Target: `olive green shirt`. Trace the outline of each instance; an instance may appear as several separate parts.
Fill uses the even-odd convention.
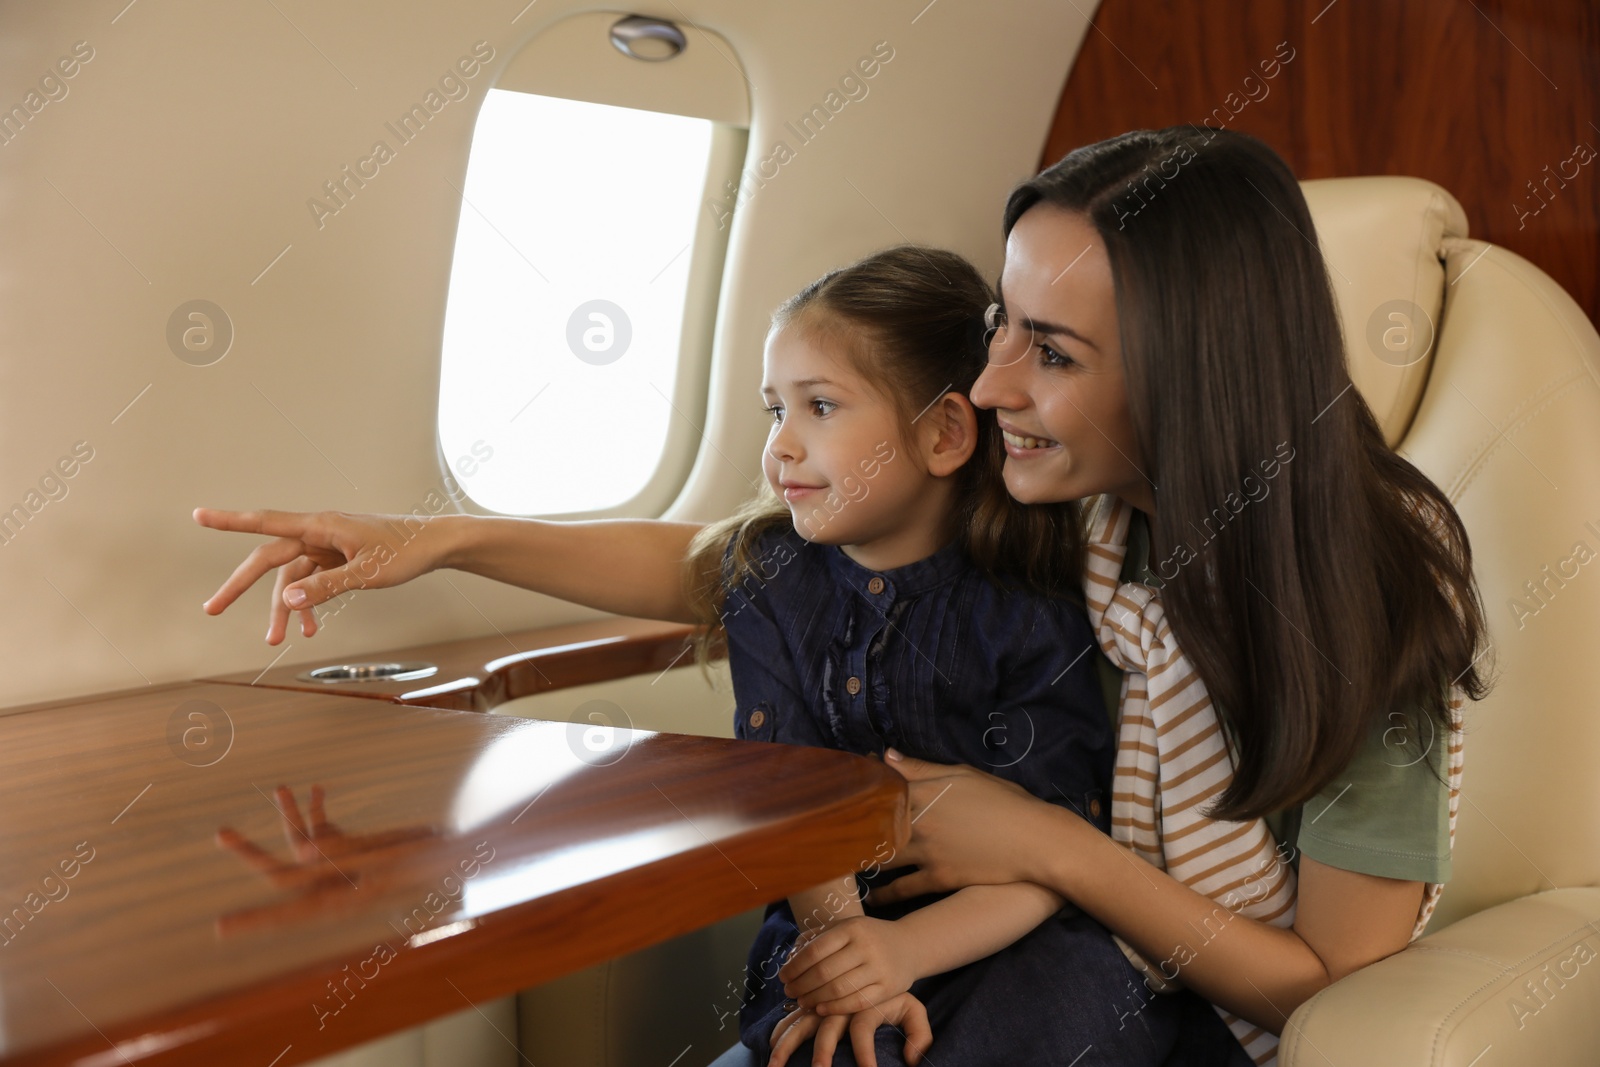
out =
[[[1451,852],[1448,824],[1449,789],[1443,771],[1448,746],[1446,737],[1414,737],[1410,723],[1378,722],[1366,746],[1326,788],[1304,804],[1265,816],[1281,850],[1297,868],[1300,854],[1337,868],[1383,877],[1444,884],[1450,876]],[[1145,516],[1135,511],[1120,580],[1142,582],[1158,588],[1163,584],[1148,568],[1149,536]],[[1117,724],[1122,673],[1101,654],[1098,658],[1103,693],[1113,725]]]

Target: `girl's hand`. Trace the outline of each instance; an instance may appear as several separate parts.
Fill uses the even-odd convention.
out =
[[[263,510],[240,512],[198,508],[192,515],[198,524],[214,529],[267,535],[276,539],[255,548],[203,607],[208,614],[219,614],[268,571],[277,570],[266,641],[275,645],[285,637],[290,609],[300,611],[302,634],[310,638],[317,631],[313,608],[350,590],[396,586],[438,567],[441,553],[433,525],[412,515],[391,517],[333,512],[304,513]]]
[[[284,837],[295,860],[286,863],[229,826],[219,827],[215,837],[218,847],[231,851],[281,889],[291,889],[325,881],[350,881],[345,871],[362,868],[368,856],[422,839],[440,836],[438,829],[422,824],[369,833],[351,835],[330,822],[326,814],[324,786],[312,783],[309,792],[309,826],[291,789],[284,785],[277,786],[273,799],[280,812]]]
[[[797,1008],[775,1025],[772,1037],[773,1052],[767,1067],[783,1067],[792,1053],[810,1037],[816,1036],[812,1060],[813,1067],[831,1067],[839,1039],[847,1030],[858,1067],[877,1067],[873,1036],[880,1026],[889,1025],[906,1038],[903,1048],[904,1062],[913,1067],[921,1062],[933,1039],[925,1006],[910,993],[902,993],[882,1004],[851,1015],[834,1015],[823,1019],[802,1008]]]
[[[907,991],[920,974],[915,971],[915,946],[907,944],[903,929],[894,922],[862,916],[840,919],[821,933],[796,941],[797,951],[778,971],[786,996],[797,999],[800,1009],[811,1009],[824,1016],[846,1015],[864,1011]]]
[[[913,830],[907,846],[895,857],[895,865],[910,864],[920,868],[870,892],[869,900],[875,904],[898,902],[927,893],[959,889],[971,885],[1044,880],[1033,845],[1044,836],[1035,830],[1044,818],[1055,818],[1055,806],[1036,798],[1019,785],[964,765],[940,765],[895,753],[886,756],[884,764],[899,771],[909,782],[909,812]]]

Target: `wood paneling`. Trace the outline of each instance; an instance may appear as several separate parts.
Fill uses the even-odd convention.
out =
[[[1051,165],[1072,148],[1126,131],[1190,122],[1243,130],[1265,140],[1284,156],[1302,179],[1385,174],[1421,176],[1448,188],[1466,208],[1472,236],[1510,248],[1554,276],[1595,321],[1600,321],[1600,125],[1600,6],[1589,0],[1322,0],[1292,5],[1266,0],[1239,0],[1223,5],[1186,0],[1163,3],[1103,0],[1066,84],[1041,165]],[[1275,60],[1281,42],[1293,53],[1274,78],[1263,78],[1262,62]]]
[[[73,1064],[293,1064],[526,987],[731,916],[857,866],[886,841],[899,848],[908,833],[903,779],[874,760],[817,748],[614,730],[606,753],[573,737],[567,725],[236,685],[186,683],[0,717],[0,1063],[7,1067]],[[313,785],[325,791],[325,821],[311,806]],[[290,808],[301,816],[311,839],[288,828]]]
[[[350,696],[432,707],[486,711],[506,701],[546,691],[664,670],[671,666],[694,663],[688,648],[697,628],[684,624],[618,617],[596,621],[413,646],[402,649],[308,661],[257,672],[229,674],[202,680]],[[378,681],[327,683],[300,680],[298,676],[311,668],[338,663],[415,660],[433,663],[440,669],[432,677],[406,682]]]

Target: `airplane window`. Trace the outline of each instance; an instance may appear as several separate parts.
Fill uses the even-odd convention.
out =
[[[714,311],[716,285],[691,285],[692,268],[719,225],[705,206],[711,182],[721,186],[716,124],[706,119],[491,88],[485,99],[473,134],[447,299],[439,406],[439,443],[467,495],[486,510],[523,515],[660,511],[666,500],[640,504],[672,441],[695,432],[688,414],[703,407],[682,394],[706,387],[703,379],[681,373],[685,336],[697,337],[707,309],[685,305],[707,297]]]

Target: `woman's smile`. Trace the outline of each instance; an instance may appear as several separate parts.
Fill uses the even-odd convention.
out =
[[[1060,442],[1040,436],[1036,436],[1019,432],[1001,420],[999,424],[1008,456],[1019,459],[1033,458],[1060,448]]]

